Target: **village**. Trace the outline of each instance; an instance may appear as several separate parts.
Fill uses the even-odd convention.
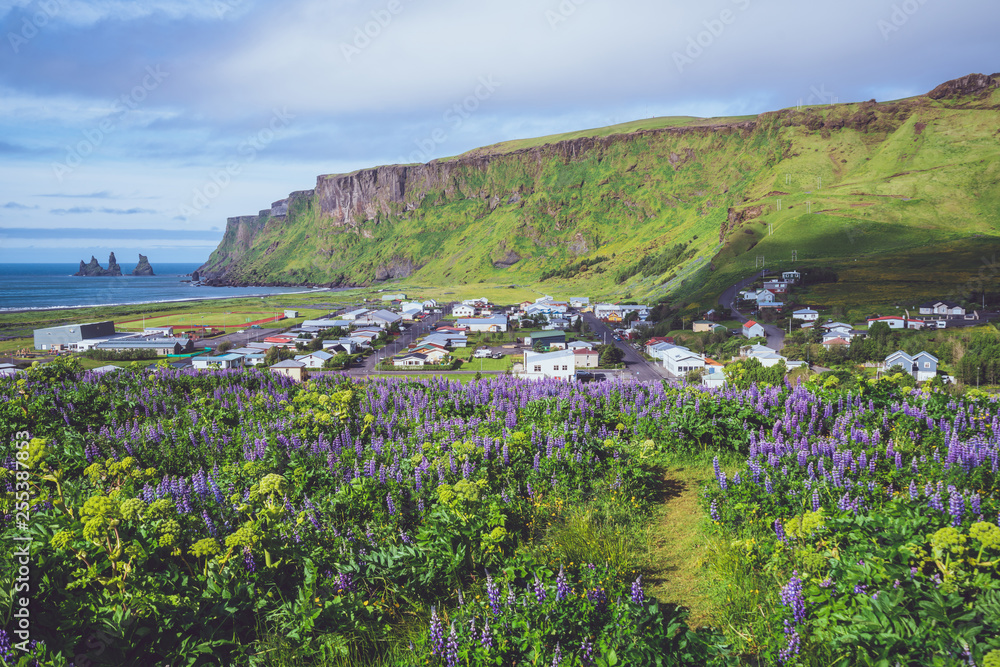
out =
[[[698,319],[663,320],[667,312],[659,305],[594,303],[586,296],[560,300],[546,294],[532,301],[501,305],[482,298],[442,304],[432,299],[408,300],[405,294],[388,294],[311,319],[301,319],[297,310],[286,310],[263,324],[254,324],[231,334],[208,339],[170,326],[148,326],[139,331],[118,331],[112,321],[34,329],[34,350],[58,354],[83,354],[110,362],[164,360],[174,367],[200,370],[262,367],[301,381],[312,375],[339,372],[351,374],[510,374],[529,379],[598,380],[621,376],[699,384],[709,388],[727,385],[733,362],[801,377],[828,371],[839,362],[858,361],[874,376],[892,369],[910,376],[917,382],[953,379],[940,371],[941,360],[928,349],[888,349],[886,331],[908,332],[968,327],[986,323],[993,315],[944,300],[927,302],[912,314],[875,315],[855,325],[824,316],[814,307],[790,307],[802,274],[788,270],[773,277],[764,275],[743,281],[727,305],[702,313]],[[0,364],[0,376],[19,372],[15,363]],[[111,363],[91,369],[98,373],[114,371],[122,366]],[[879,342],[865,345],[870,336]]]

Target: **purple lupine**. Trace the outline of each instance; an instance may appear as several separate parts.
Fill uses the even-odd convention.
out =
[[[589,637],[585,637],[580,648],[580,654],[581,662],[584,667],[589,667],[594,664],[594,660],[593,656],[594,650],[593,644],[590,641]]]
[[[550,667],[558,667],[561,662],[561,651],[559,642],[557,642],[554,651],[553,660]]]
[[[765,490],[768,495],[773,495],[774,490],[772,481],[770,475],[767,475],[765,482]]]
[[[482,647],[488,651],[493,648],[495,645],[491,629],[488,618],[484,618],[484,624],[480,636],[480,643]]]
[[[252,552],[249,547],[244,547],[244,566],[247,573],[252,574],[256,573],[256,567]]]
[[[607,596],[605,591],[601,588],[594,588],[586,591],[587,598],[593,603],[598,611],[603,611],[607,605]]]
[[[446,642],[444,653],[445,662],[448,667],[456,667],[458,664],[458,655],[459,647],[456,633],[454,623],[452,623],[449,635]]]
[[[536,574],[535,576],[533,587],[533,591],[535,595],[537,602],[541,603],[545,601],[547,597],[547,593],[546,592],[543,584]]]
[[[388,512],[390,516],[394,515],[396,510],[391,494],[390,492],[386,497],[386,501]]]
[[[646,598],[644,592],[642,584],[642,578],[640,574],[632,584],[631,589],[631,599],[634,604],[639,605],[644,604]]]
[[[489,601],[490,607],[495,616],[501,614],[501,603],[502,601],[500,587],[489,574],[487,576],[486,590]]]
[[[952,517],[952,526],[957,527],[961,525],[963,517],[964,517],[965,505],[964,497],[957,490],[953,489],[949,499],[949,512]]]
[[[779,542],[783,543],[787,543],[786,533],[782,522],[780,518],[776,519],[775,520],[773,525],[776,536]]]
[[[562,600],[568,597],[572,591],[564,572],[564,568],[561,566],[556,579],[556,600]]]
[[[720,521],[720,517],[717,506],[717,502],[714,498],[710,505],[710,516],[713,521]]]
[[[436,613],[436,608],[432,606],[429,637],[431,645],[431,656],[437,656],[444,657],[446,640],[444,634],[444,625]]]
[[[792,614],[792,618],[795,624],[799,624],[804,622],[806,617],[806,607],[803,595],[803,582],[798,576],[797,571],[793,571],[793,576],[786,585],[782,588],[780,596],[782,605],[789,608]]]
[[[820,499],[818,489],[813,490],[812,497],[812,510],[815,512],[819,511],[820,507]]]
[[[790,623],[788,619],[784,620],[784,632],[786,643],[785,647],[779,650],[779,662],[783,664],[788,662],[794,656],[799,654],[801,643],[801,638],[796,627]]]

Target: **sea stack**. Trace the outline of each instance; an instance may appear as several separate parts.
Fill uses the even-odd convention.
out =
[[[153,276],[155,275],[151,266],[148,261],[148,258],[140,253],[139,256],[139,261],[131,275],[136,276]]]
[[[92,256],[90,262],[86,263],[81,259],[79,269],[75,276],[85,276],[90,277],[97,276],[102,277],[107,276],[114,277],[123,275],[121,269],[116,260],[114,253],[111,252],[109,257],[108,268],[104,270],[94,256]]]

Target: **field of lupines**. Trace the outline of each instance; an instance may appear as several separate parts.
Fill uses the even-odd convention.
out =
[[[627,381],[582,385],[493,377],[464,385],[446,380],[380,380],[356,384],[334,376],[302,384],[259,371],[195,373],[159,368],[96,375],[57,366],[0,384],[0,420],[6,433],[31,432],[26,449],[3,444],[1,659],[54,665],[149,664],[651,665],[660,664],[989,664],[1000,643],[1000,531],[994,479],[998,457],[996,401],[914,392],[886,382],[863,386],[861,396],[783,387],[711,392]],[[607,537],[648,517],[661,496],[660,455],[719,456],[718,488],[705,489],[706,529],[739,562],[717,584],[734,587],[716,614],[723,632],[688,629],[685,611],[647,596],[639,571],[600,538],[573,545],[552,538],[578,507]],[[30,646],[21,643],[14,590],[18,535],[30,535]],[[27,471],[27,494],[18,485],[17,470]],[[733,475],[737,454],[747,462]]]

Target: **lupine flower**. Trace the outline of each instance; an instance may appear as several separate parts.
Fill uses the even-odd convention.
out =
[[[558,667],[561,662],[561,651],[559,642],[557,642],[555,648],[554,653],[553,660],[550,667]]]
[[[502,600],[501,596],[500,587],[492,578],[489,574],[487,578],[486,590],[492,612],[496,615],[501,614],[501,604]]]
[[[631,599],[634,604],[641,605],[645,602],[645,596],[642,584],[642,578],[640,574],[631,586]]]
[[[720,516],[718,512],[717,503],[716,499],[713,499],[710,505],[710,516],[713,521],[720,521]]]
[[[556,599],[560,600],[564,599],[572,592],[565,575],[563,567],[561,565],[556,581]]]
[[[432,607],[430,627],[431,656],[437,656],[444,657],[445,649],[444,624],[439,618],[436,613],[436,608]]]
[[[540,603],[544,602],[546,600],[547,596],[544,586],[541,581],[536,575],[534,580],[533,591],[535,595],[537,602]]]
[[[495,645],[491,629],[488,618],[485,618],[483,627],[480,636],[480,645],[488,651],[493,648]]]
[[[459,648],[454,623],[452,623],[450,633],[447,639],[444,651],[444,658],[448,667],[456,667],[458,664],[458,652]]]
[[[782,522],[780,518],[774,520],[774,529],[778,540],[782,543],[786,543],[787,541],[784,527]]]
[[[784,631],[786,642],[785,647],[779,650],[779,660],[782,664],[786,663],[794,656],[799,654],[801,643],[801,638],[796,627],[791,624],[789,620],[785,619],[784,624]]]
[[[786,585],[781,589],[781,603],[791,611],[793,620],[797,625],[805,621],[806,613],[805,601],[802,593],[803,587],[803,582],[798,576],[797,571],[794,571],[792,577]]]

